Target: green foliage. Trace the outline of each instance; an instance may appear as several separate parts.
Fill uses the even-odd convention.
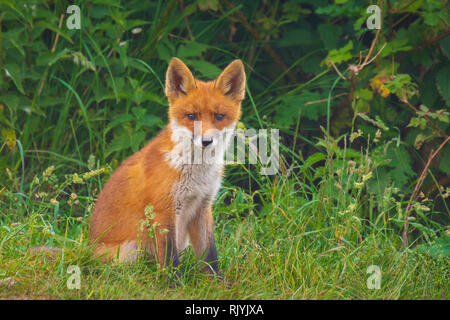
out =
[[[291,298],[320,297],[322,291],[331,297],[439,297],[443,292],[429,292],[434,279],[441,279],[441,258],[448,256],[449,209],[447,204],[450,145],[446,145],[432,161],[421,187],[422,195],[412,201],[412,212],[406,212],[410,197],[432,150],[436,150],[449,133],[450,67],[449,7],[447,1],[428,0],[404,1],[315,0],[269,1],[200,0],[196,1],[111,1],[93,0],[81,1],[81,30],[67,29],[67,3],[63,1],[0,1],[0,212],[0,249],[5,248],[12,258],[6,265],[0,265],[0,276],[15,265],[14,247],[25,251],[32,243],[69,244],[84,235],[92,205],[110,174],[124,159],[141,148],[167,124],[167,101],[164,95],[164,79],[168,61],[175,55],[185,61],[199,79],[214,79],[231,60],[242,59],[246,67],[248,91],[243,107],[241,128],[280,128],[280,173],[269,177],[259,175],[261,164],[229,166],[224,187],[215,205],[221,235],[232,240],[218,243],[224,250],[221,263],[230,268],[229,277],[237,277],[240,273],[265,279],[248,285],[245,297],[266,298],[269,291],[276,297]],[[381,251],[393,285],[410,281],[395,292],[368,293],[359,271],[359,262]],[[378,4],[382,9],[382,30],[369,30],[366,25],[369,4]],[[238,259],[250,259],[250,264],[271,266],[261,270],[241,268]],[[405,223],[411,231],[407,236],[409,248],[405,251],[400,241]],[[320,281],[317,292],[296,292],[305,284],[313,286]],[[323,275],[345,269],[358,272],[334,274],[335,283]],[[415,286],[414,270],[421,270],[423,286]],[[401,278],[393,265],[404,265]],[[404,252],[414,264],[404,262]],[[343,283],[353,285],[354,290],[342,287]],[[95,292],[95,297],[104,297],[103,292]],[[428,276],[425,265],[433,270]]]

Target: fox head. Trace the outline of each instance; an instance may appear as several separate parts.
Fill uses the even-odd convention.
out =
[[[235,60],[226,67],[216,80],[206,82],[195,79],[187,66],[177,58],[173,58],[170,62],[166,76],[165,93],[169,102],[169,116],[173,142],[189,139],[196,148],[211,148],[222,142],[224,131],[233,130],[241,115],[241,102],[245,96],[245,87],[246,77],[243,64],[240,60]]]

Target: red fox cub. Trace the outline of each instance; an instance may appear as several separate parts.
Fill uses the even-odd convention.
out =
[[[241,103],[245,95],[246,76],[242,62],[238,59],[228,65],[215,81],[205,82],[195,79],[186,65],[180,59],[174,58],[170,61],[166,75],[165,92],[169,102],[169,124],[151,141],[141,150],[124,161],[108,180],[95,205],[90,225],[89,242],[95,245],[95,256],[103,256],[106,260],[117,259],[122,262],[136,260],[139,251],[156,257],[161,266],[171,265],[175,267],[179,265],[179,253],[185,249],[190,242],[198,258],[203,256],[215,273],[219,274],[213,228],[212,203],[220,188],[223,169],[223,161],[196,161],[192,164],[190,151],[202,155],[208,152],[223,158],[223,154],[228,141],[223,137],[225,131],[234,129],[241,115]],[[155,227],[154,236],[149,235],[148,228],[141,225],[146,218],[145,211],[151,206],[151,225]],[[188,157],[182,155],[188,149]]]

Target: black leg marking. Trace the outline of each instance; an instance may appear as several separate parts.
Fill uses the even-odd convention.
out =
[[[208,248],[206,253],[205,260],[211,267],[216,275],[222,278],[222,274],[220,272],[218,267],[217,256],[217,250],[215,244],[214,236],[212,236],[209,242]]]
[[[166,242],[166,246],[165,257],[164,265],[170,268],[177,268],[179,265],[179,261],[178,254],[176,246],[175,237],[175,233],[173,232],[169,232],[167,236]]]
[[[174,288],[181,276],[178,268],[180,264],[176,244],[176,240],[175,233],[172,229],[167,235],[166,242],[166,248],[164,258],[165,256],[164,266],[169,268],[168,269],[171,274],[173,273],[173,279],[170,275],[169,282],[169,287]]]

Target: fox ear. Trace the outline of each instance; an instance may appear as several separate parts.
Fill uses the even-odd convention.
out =
[[[221,91],[225,95],[230,97],[231,99],[241,101],[245,98],[245,89],[246,77],[244,68],[243,63],[239,60],[235,60],[227,66],[224,70],[219,76],[216,81],[215,87]]]
[[[172,58],[169,64],[169,66],[166,74],[165,93],[167,97],[178,97],[181,95],[185,95],[192,89],[196,88],[195,80],[190,70],[180,59],[176,58]]]

